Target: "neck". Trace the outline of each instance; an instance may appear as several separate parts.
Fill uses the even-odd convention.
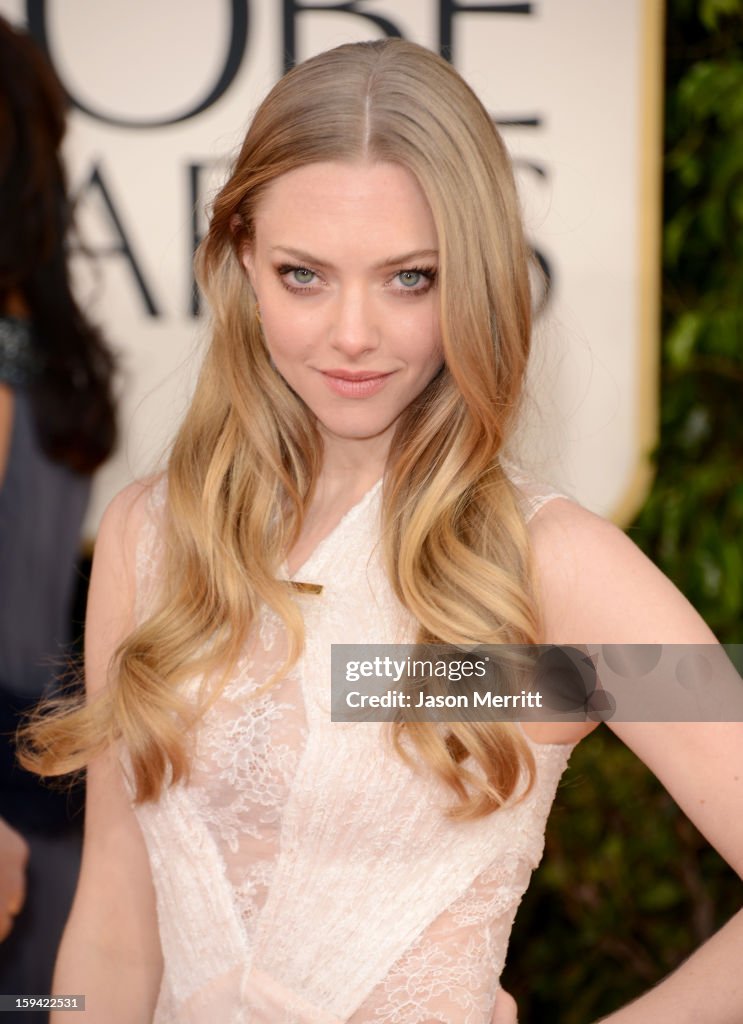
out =
[[[391,436],[389,431],[377,437],[360,439],[340,439],[323,435],[323,463],[317,486],[324,485],[327,490],[337,490],[344,489],[357,495],[362,494],[383,476],[388,459]]]

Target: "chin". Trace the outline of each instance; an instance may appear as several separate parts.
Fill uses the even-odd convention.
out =
[[[394,421],[371,422],[354,424],[350,424],[347,418],[342,422],[332,422],[317,416],[317,424],[321,432],[339,440],[359,441],[372,440],[387,432],[393,425]]]

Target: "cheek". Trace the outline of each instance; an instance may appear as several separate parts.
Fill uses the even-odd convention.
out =
[[[417,360],[426,364],[442,364],[444,360],[438,313],[434,311],[418,317],[413,321],[408,322],[405,334],[412,343]]]
[[[313,327],[311,318],[293,312],[289,313],[284,309],[266,306],[261,308],[263,331],[267,347],[275,358],[297,358],[311,351],[316,332]]]

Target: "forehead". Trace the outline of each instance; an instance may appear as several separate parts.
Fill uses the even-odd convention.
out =
[[[405,251],[421,248],[437,248],[437,236],[432,214],[424,193],[413,174],[401,165],[384,162],[334,162],[313,163],[288,172],[273,181],[260,199],[255,214],[256,244],[284,245],[301,248],[358,245],[362,242],[364,250],[383,248]]]

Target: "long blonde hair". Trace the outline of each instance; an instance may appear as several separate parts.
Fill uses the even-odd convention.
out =
[[[430,206],[438,233],[440,317],[445,368],[400,417],[386,470],[383,497],[383,538],[386,569],[396,597],[419,623],[419,640],[463,645],[536,642],[539,631],[526,528],[515,491],[502,467],[502,451],[518,410],[529,349],[531,322],[528,258],[509,158],[487,112],[465,82],[443,59],[413,43],[391,40],[344,45],[304,62],[278,81],[255,115],[229,179],[214,202],[209,231],[197,254],[197,275],[213,314],[212,339],[189,410],[169,459],[164,581],[159,607],[122,643],[112,666],[112,679],[104,699],[35,726],[36,751],[27,750],[25,762],[46,775],[82,766],[105,743],[123,739],[132,760],[138,800],[156,799],[164,783],[187,777],[188,760],[181,721],[191,728],[199,715],[184,705],[178,685],[198,673],[228,676],[264,603],[284,620],[289,643],[286,669],[303,649],[303,621],[288,586],[277,578],[277,567],[298,538],[322,462],[321,442],[310,412],[271,366],[255,314],[255,300],[239,258],[265,188],[286,171],[319,161],[387,161],[404,166],[415,176]],[[520,731],[504,723],[451,723],[447,735],[426,723],[399,723],[392,728],[400,756],[411,757],[407,735],[420,758],[450,786],[457,798],[453,816],[477,817],[498,807],[517,789],[524,767],[533,778],[534,761]]]

